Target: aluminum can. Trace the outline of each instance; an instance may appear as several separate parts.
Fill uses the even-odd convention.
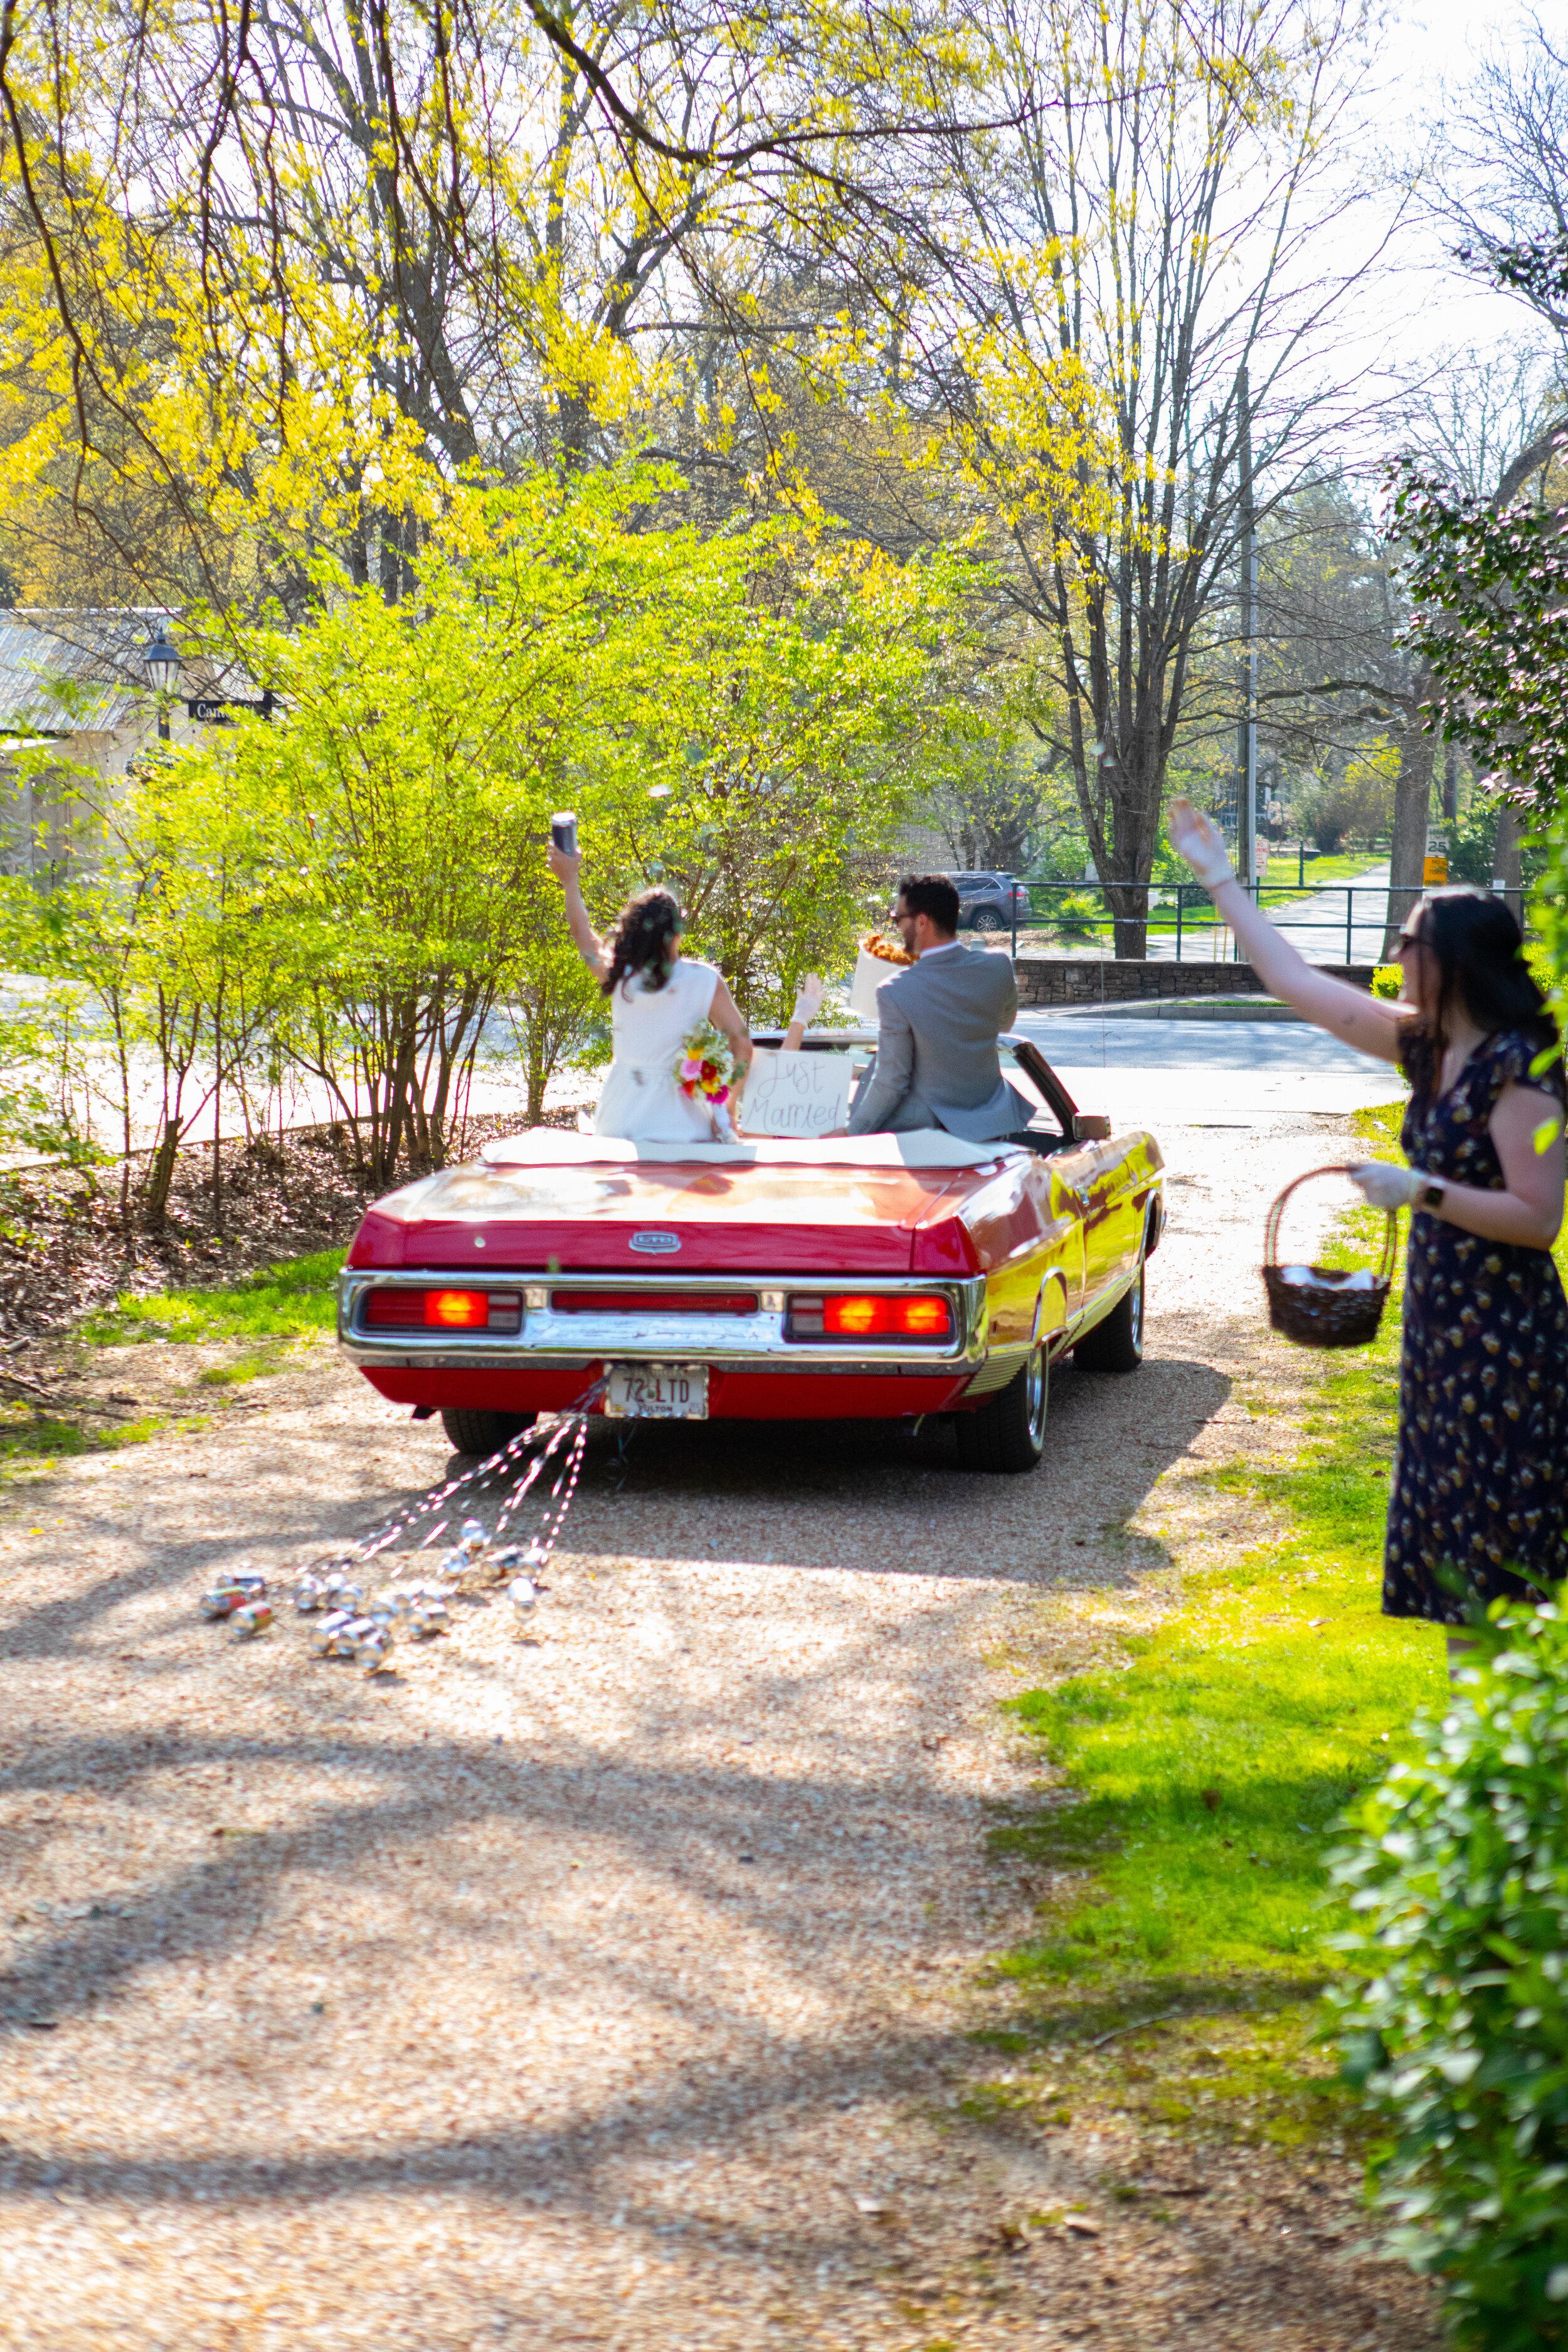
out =
[[[262,1574],[244,1572],[223,1572],[216,1580],[210,1591],[202,1597],[201,1606],[204,1614],[212,1619],[227,1617],[245,1604],[263,1599],[266,1593],[266,1579]]]
[[[538,1591],[532,1580],[525,1576],[519,1576],[509,1584],[508,1592],[513,1610],[520,1622],[524,1621],[537,1605]]]
[[[463,1523],[458,1532],[458,1546],[470,1560],[477,1559],[489,1545],[489,1533],[482,1524],[475,1518],[469,1518]]]
[[[393,1647],[393,1635],[390,1626],[378,1624],[355,1643],[353,1654],[356,1664],[367,1674],[374,1674],[385,1665]]]
[[[424,1639],[447,1630],[450,1622],[450,1612],[444,1599],[433,1597],[418,1601],[411,1611],[406,1622],[409,1633],[415,1639]]]
[[[312,1646],[318,1655],[327,1657],[353,1655],[353,1643],[350,1637],[350,1628],[353,1621],[351,1612],[344,1610],[336,1610],[323,1616],[311,1632]]]
[[[274,1613],[270,1603],[263,1598],[247,1601],[231,1613],[231,1621],[237,1634],[247,1637],[258,1635],[274,1623]]]
[[[327,1606],[327,1591],[325,1580],[319,1575],[306,1574],[301,1576],[296,1587],[294,1598],[296,1610],[301,1613],[313,1613]]]

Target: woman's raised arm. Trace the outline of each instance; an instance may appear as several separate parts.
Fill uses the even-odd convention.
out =
[[[603,982],[610,970],[603,944],[592,927],[580,889],[581,855],[567,855],[552,845],[547,848],[546,858],[550,870],[563,887],[567,926],[582,957],[596,979]]]
[[[1397,1063],[1399,1031],[1415,1008],[1375,997],[1310,965],[1287,940],[1237,881],[1223,839],[1211,820],[1181,797],[1172,803],[1167,816],[1171,842],[1205,887],[1264,987],[1316,1025],[1370,1055]]]

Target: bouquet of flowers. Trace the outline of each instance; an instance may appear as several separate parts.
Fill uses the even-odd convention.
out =
[[[901,941],[886,938],[873,931],[861,944],[863,952],[878,961],[898,966],[911,966],[919,960],[903,948]]]
[[[679,1089],[689,1099],[708,1108],[714,1118],[716,1127],[727,1125],[734,1070],[734,1054],[730,1043],[712,1024],[704,1020],[686,1037],[674,1072]]]

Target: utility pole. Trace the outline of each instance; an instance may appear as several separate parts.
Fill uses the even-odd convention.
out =
[[[1242,630],[1241,708],[1237,741],[1237,878],[1245,887],[1257,883],[1256,824],[1257,810],[1258,614],[1258,565],[1248,379],[1245,362],[1237,377],[1240,548],[1240,604]]]

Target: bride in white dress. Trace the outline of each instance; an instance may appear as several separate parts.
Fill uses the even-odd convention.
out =
[[[698,1024],[709,1020],[730,1042],[736,1058],[736,1082],[728,1109],[736,1107],[752,1050],[747,1028],[718,969],[680,954],[681,914],[676,899],[663,888],[645,889],[626,903],[606,942],[595,933],[580,892],[580,857],[550,846],[546,860],[564,892],[566,919],[575,944],[611,1004],[614,1055],[595,1111],[594,1132],[647,1142],[714,1141],[715,1119],[707,1106],[682,1094],[675,1076],[684,1040]]]

